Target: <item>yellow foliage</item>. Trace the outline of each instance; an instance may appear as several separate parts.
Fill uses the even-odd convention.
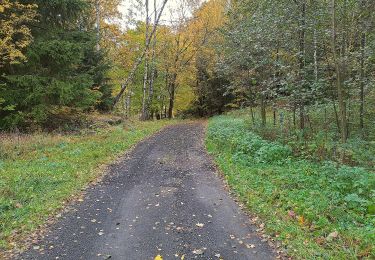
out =
[[[158,92],[158,98],[162,104],[158,104],[162,107],[169,104],[164,103],[173,92],[174,102],[174,114],[187,109],[195,98],[194,88],[196,85],[196,61],[198,56],[208,61],[208,71],[212,71],[217,59],[215,51],[212,43],[220,42],[220,35],[217,30],[222,27],[226,20],[225,11],[226,0],[212,0],[204,3],[199,7],[194,8],[189,7],[193,12],[192,17],[185,17],[181,13],[177,19],[180,23],[173,23],[169,25],[159,25],[157,30],[155,50],[157,73],[158,80],[155,86]],[[119,86],[124,78],[126,77],[143,50],[145,41],[145,23],[139,23],[135,28],[129,29],[124,33],[117,27],[113,25],[107,27],[107,32],[111,35],[102,40],[104,45],[110,49],[109,52],[114,61],[115,65],[109,76],[115,85]],[[135,98],[141,96],[140,79],[139,75],[130,87],[126,90],[135,93]],[[182,5],[187,4],[183,1],[177,3]],[[114,95],[118,92],[117,88],[114,92]],[[133,106],[138,105],[133,102]]]
[[[22,51],[31,43],[32,38],[31,31],[26,24],[32,22],[36,16],[36,5],[25,4],[21,4],[17,2],[7,0],[3,0],[0,6],[0,13],[2,13],[0,20],[1,27],[0,28],[0,67],[10,63],[16,63],[22,61],[26,59]],[[17,35],[17,37],[13,36]]]
[[[194,99],[194,95],[193,88],[196,83],[195,79],[196,71],[195,66],[196,57],[205,57],[208,61],[209,66],[208,70],[213,67],[216,62],[215,51],[210,43],[219,41],[218,29],[225,23],[225,5],[226,1],[222,0],[212,0],[205,3],[193,13],[193,18],[186,24],[180,24],[177,29],[175,35],[171,37],[169,45],[170,49],[165,58],[164,64],[167,64],[170,73],[177,73],[176,83],[179,87],[176,95],[175,110],[186,110]]]

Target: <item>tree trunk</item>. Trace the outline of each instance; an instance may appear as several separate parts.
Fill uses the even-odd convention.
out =
[[[336,48],[336,2],[335,0],[331,0],[332,6],[332,49],[336,72],[336,85],[338,94],[339,112],[339,117],[341,129],[341,141],[342,143],[346,143],[347,139],[347,121],[346,108],[345,95],[344,90],[342,85],[343,81],[342,76],[342,66],[341,61],[339,61]]]
[[[334,112],[336,121],[337,128],[339,133],[341,134],[340,122],[336,106],[336,103],[334,99],[332,98]]]
[[[142,107],[142,111],[141,120],[147,120],[148,115],[147,106],[147,89],[149,78],[149,47],[151,39],[149,37],[149,1],[145,0],[146,17],[145,40],[146,51],[145,60],[145,64],[143,82],[143,88]]]
[[[273,124],[276,128],[276,110],[274,107],[273,112]]]
[[[261,110],[262,126],[265,127],[266,127],[266,104],[264,96],[264,94],[261,94]]]
[[[361,45],[361,63],[360,88],[360,128],[363,134],[364,130],[364,116],[365,110],[364,112],[365,102],[365,96],[364,92],[365,84],[365,70],[364,66],[365,54],[365,50],[364,52],[366,41],[366,37],[365,33],[362,34]]]
[[[346,122],[347,128],[347,137],[349,138],[351,131],[351,120],[350,122],[352,110],[351,104],[352,106],[351,102],[352,103],[350,90],[348,90],[347,93],[347,109],[346,107],[347,115],[347,124]]]
[[[300,53],[299,55],[300,79],[302,91],[304,90],[304,81],[305,75],[304,71],[305,65],[305,40],[306,28],[305,30],[306,22],[306,4],[305,0],[303,0],[302,4],[301,5],[301,10],[300,31],[300,50],[299,48]],[[305,127],[305,118],[304,111],[305,101],[303,97],[302,97],[300,101],[300,128],[302,131]]]
[[[364,92],[365,86],[365,55],[366,41],[366,37],[365,28],[362,28],[361,43],[360,73],[360,114],[360,128],[363,135],[364,133],[364,117],[365,109],[364,111],[365,103],[365,96]],[[365,0],[362,0],[362,12],[364,12],[365,8]],[[362,27],[364,27],[364,22],[362,22]]]
[[[155,58],[156,52],[156,44],[157,42],[156,33],[155,33],[152,40],[153,41],[152,45],[151,64],[151,73],[149,81],[149,90],[146,107],[146,119],[150,119],[150,118],[149,114],[152,106],[154,93],[154,85],[155,77],[156,65],[155,61],[156,57]],[[156,0],[154,0],[154,23],[156,23],[157,19],[157,11]],[[150,116],[153,117],[153,116],[154,115]]]
[[[169,89],[168,87],[169,93],[169,99],[168,118],[171,119],[173,118],[174,101],[175,97],[177,76],[178,64],[180,52],[180,34],[178,34],[176,41],[176,51],[174,60],[172,76],[169,83]]]
[[[319,81],[318,80],[318,62],[317,55],[318,57],[317,48],[317,31],[318,30],[314,29],[314,72],[315,82]]]
[[[304,106],[302,103],[299,110],[300,114],[299,112],[300,118],[300,128],[302,131],[305,127],[305,113]]]
[[[170,119],[174,118],[173,117],[174,102],[175,96],[175,83],[171,83],[170,86],[170,95],[169,100],[168,117]]]

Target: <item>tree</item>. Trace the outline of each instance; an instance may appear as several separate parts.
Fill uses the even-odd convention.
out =
[[[145,57],[151,41],[146,41],[147,44],[140,55],[134,63],[130,72],[128,76],[123,82],[121,85],[121,88],[119,92],[116,96],[114,100],[113,105],[114,106],[117,104],[124,93],[130,82],[132,81],[135,74]],[[157,17],[156,21],[153,26],[151,33],[149,34],[149,38],[152,38],[156,31],[159,24],[160,19],[166,4],[167,4],[168,0],[164,0],[161,7]]]
[[[309,114],[310,108],[318,105],[324,107],[325,112],[329,106],[333,108],[336,125],[336,132],[343,144],[356,128],[364,132],[366,117],[365,108],[366,98],[372,99],[372,89],[374,61],[372,57],[374,42],[374,2],[365,0],[297,1],[292,2],[284,0],[278,1],[262,0],[248,1],[231,1],[226,16],[228,20],[221,29],[223,42],[217,46],[218,68],[222,77],[226,78],[229,83],[227,92],[234,96],[230,104],[225,105],[231,107],[260,106],[261,124],[266,127],[268,109],[272,109],[274,126],[276,126],[277,108],[286,109],[292,113],[294,127],[309,132],[313,128]],[[329,119],[325,115],[325,123],[329,124]],[[300,117],[296,117],[298,109]]]
[[[11,110],[0,112],[0,128],[19,126],[45,125],[53,126],[52,122],[58,122],[57,117],[68,116],[76,111],[87,111],[96,107],[103,95],[100,88],[105,77],[105,71],[109,68],[104,59],[104,54],[96,50],[96,36],[92,26],[79,18],[91,12],[93,7],[86,1],[80,0],[43,2],[36,0],[19,2],[26,6],[37,5],[38,20],[30,24],[31,32],[34,40],[27,49],[25,55],[28,63],[11,65],[1,70],[5,75],[1,80],[4,85],[5,106],[12,106]]]

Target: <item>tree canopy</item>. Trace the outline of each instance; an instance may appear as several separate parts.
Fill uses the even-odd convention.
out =
[[[259,107],[261,124],[266,125],[268,110],[273,111],[273,122],[282,111],[291,112],[294,127],[304,130],[312,127],[308,111],[319,105],[333,111],[336,131],[344,143],[355,132],[362,132],[364,136],[373,121],[375,65],[374,2],[369,0],[291,1],[232,1],[222,0],[200,1],[187,0],[179,2],[175,10],[164,10],[167,1],[139,1],[137,6],[144,19],[131,21],[126,17],[127,27],[122,26],[122,15],[118,8],[121,2],[104,0],[25,1],[3,1],[0,8],[1,28],[0,128],[8,128],[35,125],[45,125],[58,115],[101,110],[148,119],[179,116],[209,116],[237,108],[250,107],[251,117],[255,120],[254,110]],[[170,21],[160,21],[163,12],[171,12]]]

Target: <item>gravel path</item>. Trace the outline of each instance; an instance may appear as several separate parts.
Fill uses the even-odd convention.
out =
[[[256,235],[255,227],[250,225],[248,218],[228,194],[204,148],[204,124],[200,122],[187,124],[181,124],[169,127],[136,146],[127,158],[110,167],[109,173],[101,183],[89,189],[84,201],[75,206],[73,210],[65,214],[50,230],[39,244],[23,254],[19,259],[106,259],[153,260],[158,254],[165,259],[275,259],[272,249]]]

